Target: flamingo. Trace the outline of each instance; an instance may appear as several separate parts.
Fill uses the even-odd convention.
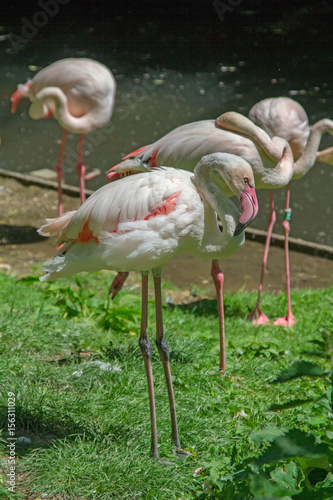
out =
[[[57,61],[38,72],[33,79],[24,84],[19,84],[17,89],[11,96],[12,106],[11,111],[15,112],[21,99],[27,97],[32,103],[29,109],[30,118],[37,119],[55,117],[63,129],[62,141],[56,167],[58,186],[59,215],[63,213],[62,190],[61,185],[63,177],[63,169],[62,165],[68,131],[79,134],[77,163],[76,167],[79,179],[81,204],[85,199],[85,175],[86,169],[83,163],[84,135],[108,123],[112,114],[116,89],[115,80],[110,70],[99,62],[86,58],[70,58]]]
[[[333,164],[333,148],[328,148],[322,151],[318,151],[322,134],[328,132],[333,135],[333,121],[326,119],[322,119],[310,127],[307,115],[302,106],[292,99],[284,97],[264,99],[253,106],[248,114],[250,119],[268,133],[270,137],[277,136],[281,137],[288,141],[291,147],[295,161],[293,179],[298,179],[304,176],[314,165],[316,161],[326,162]],[[290,182],[286,189],[286,199],[283,226],[285,241],[285,255],[287,298],[287,315],[274,321],[274,325],[291,326],[295,324],[295,319],[291,309],[288,237],[290,229],[289,221],[291,216],[290,201]],[[262,324],[269,323],[269,318],[260,310],[260,302],[272,231],[276,218],[274,206],[273,193],[270,189],[270,215],[263,260],[261,277],[258,292],[257,302],[253,311],[249,316],[250,320],[256,324]]]
[[[268,134],[243,115],[233,112],[223,113],[217,120],[203,120],[183,125],[173,130],[152,144],[139,149],[125,156],[121,162],[110,169],[107,176],[109,182],[126,175],[144,171],[148,171],[162,164],[169,164],[185,170],[192,171],[199,160],[203,155],[215,152],[224,152],[237,155],[243,158],[251,165],[255,178],[256,188],[280,188],[288,184],[293,174],[293,155],[289,144],[285,139],[278,137],[270,138]],[[127,273],[119,273],[114,280],[110,289],[112,296],[119,292],[127,276]],[[232,196],[232,192],[219,176],[213,179],[222,191],[228,196]],[[217,280],[213,262],[212,273],[216,290],[218,297],[221,292]]]
[[[161,167],[150,172],[123,178],[114,183],[106,184],[89,197],[77,211],[69,212],[55,219],[49,219],[39,230],[40,234],[47,236],[58,235],[57,245],[61,245],[57,255],[42,268],[47,272],[40,281],[51,280],[83,271],[94,272],[104,269],[123,271],[140,271],[142,276],[142,312],[139,344],[143,355],[147,379],[150,404],[151,428],[151,456],[158,458],[156,419],[152,367],[152,347],[147,335],[148,275],[151,270],[154,281],[156,317],[156,343],[164,369],[169,399],[173,444],[180,450],[174,399],[169,360],[169,350],[164,337],[163,329],[161,295],[161,277],[163,265],[177,253],[186,253],[206,259],[213,259],[218,273],[217,259],[231,255],[243,244],[245,238],[243,230],[257,214],[258,208],[252,169],[246,161],[235,155],[216,153],[202,157],[192,173],[168,167]],[[220,190],[211,177],[213,171],[222,178],[228,187],[240,200],[241,214],[231,201]],[[223,230],[218,227],[216,213],[222,222]],[[223,353],[225,339],[221,338]],[[223,302],[218,306],[223,312]]]

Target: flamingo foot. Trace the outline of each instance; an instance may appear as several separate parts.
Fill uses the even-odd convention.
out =
[[[292,313],[288,313],[285,317],[283,317],[276,319],[273,323],[274,325],[287,326],[292,326],[296,324],[296,321]]]
[[[262,312],[258,306],[256,306],[253,311],[253,312],[248,315],[247,318],[248,320],[252,322],[253,325],[258,325],[269,324],[270,322],[269,318],[263,313]]]
[[[128,272],[119,272],[114,279],[110,287],[109,292],[109,296],[110,294],[113,300],[118,293],[119,293],[123,286],[129,274]]]

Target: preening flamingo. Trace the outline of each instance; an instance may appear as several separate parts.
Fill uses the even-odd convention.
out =
[[[76,211],[66,213],[58,218],[49,220],[39,229],[40,234],[47,236],[58,235],[57,245],[62,245],[55,257],[43,266],[47,273],[41,280],[50,280],[84,271],[93,272],[103,269],[122,271],[140,271],[142,276],[142,312],[139,344],[143,355],[149,391],[151,422],[151,455],[158,457],[156,422],[152,368],[152,348],[147,333],[147,312],[148,302],[147,291],[149,270],[153,273],[155,293],[156,323],[156,343],[164,369],[168,391],[171,419],[173,444],[180,449],[172,384],[169,362],[169,351],[163,332],[161,294],[161,275],[163,265],[177,253],[186,253],[206,259],[214,259],[218,273],[217,259],[229,256],[245,242],[243,230],[257,214],[257,204],[252,169],[246,161],[233,155],[217,153],[202,158],[192,173],[172,168],[162,167],[151,172],[123,178],[117,182],[108,184],[98,190]],[[221,192],[210,176],[213,171],[217,172],[232,192],[240,198],[241,214],[232,202]],[[223,230],[219,229],[216,213],[222,222]],[[222,348],[224,352],[224,339],[221,338]],[[223,311],[222,301],[218,306]]]
[[[110,70],[99,62],[85,58],[71,58],[58,61],[43,69],[35,75],[33,79],[24,84],[18,85],[18,89],[11,95],[12,107],[12,112],[15,112],[19,101],[26,96],[32,103],[29,109],[30,118],[36,119],[54,117],[63,128],[62,140],[56,168],[58,182],[59,214],[63,213],[62,192],[61,184],[63,176],[63,169],[62,165],[68,130],[79,135],[78,154],[76,167],[79,179],[80,186],[81,204],[85,199],[85,168],[83,164],[84,135],[107,124],[111,117],[115,98],[116,86],[115,80]]]
[[[323,119],[310,126],[306,112],[300,104],[290,98],[280,97],[264,99],[253,106],[249,113],[249,118],[268,133],[270,137],[277,136],[282,137],[289,142],[295,159],[293,179],[298,179],[304,176],[314,165],[317,160],[333,164],[333,148],[328,148],[322,151],[318,151],[322,134],[326,132],[333,134],[333,120]],[[286,200],[283,225],[285,239],[285,254],[287,297],[287,315],[274,321],[275,325],[291,326],[295,324],[295,319],[292,313],[290,293],[290,280],[288,238],[290,227],[289,221],[291,216],[290,201],[290,184],[288,183],[286,194]],[[269,323],[269,318],[260,310],[260,300],[263,286],[263,282],[272,232],[276,217],[274,206],[273,193],[270,189],[270,216],[263,261],[261,278],[259,286],[257,303],[253,312],[249,315],[249,319],[258,324]]]
[[[152,144],[131,153],[124,157],[123,161],[111,168],[108,173],[107,177],[109,181],[115,180],[122,176],[142,171],[148,171],[162,164],[169,164],[182,169],[192,171],[199,160],[203,155],[216,152],[224,152],[238,155],[243,158],[251,165],[255,179],[256,188],[278,188],[288,185],[293,173],[293,157],[291,149],[287,141],[279,137],[270,138],[267,133],[241,114],[233,112],[223,113],[217,120],[205,120],[183,125],[173,130]],[[127,274],[121,273],[115,279],[111,287],[111,292],[115,295],[123,285]],[[214,181],[227,196],[232,196],[232,192],[220,177],[214,177]],[[220,292],[215,278],[214,282],[218,296]],[[215,276],[213,264],[211,275]]]

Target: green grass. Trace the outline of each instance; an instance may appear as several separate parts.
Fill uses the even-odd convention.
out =
[[[331,486],[329,472],[332,467],[332,383],[329,372],[332,360],[333,289],[296,291],[292,293],[293,310],[298,324],[291,328],[269,326],[255,327],[245,320],[256,300],[255,293],[226,294],[225,301],[228,376],[221,378],[217,371],[219,361],[217,311],[214,300],[195,301],[187,306],[164,308],[165,335],[171,351],[171,363],[181,444],[192,453],[185,459],[176,458],[172,447],[167,395],[162,367],[155,347],[153,359],[159,447],[161,457],[172,463],[168,465],[149,458],[150,434],[148,397],[144,368],[138,341],[140,318],[140,299],[134,291],[124,289],[112,304],[106,297],[111,275],[100,273],[48,284],[17,280],[0,274],[0,351],[1,406],[0,411],[2,456],[3,468],[0,474],[0,499],[36,499],[46,492],[49,498],[81,500],[132,499],[199,499],[294,498],[325,499]],[[26,436],[32,441],[28,444],[16,443],[16,493],[8,491],[7,475],[8,459],[8,392],[15,393],[15,437]],[[285,368],[300,360],[313,363],[304,367],[305,376],[315,363],[323,368],[315,377],[287,375],[287,383],[271,383]],[[286,312],[285,296],[263,295],[263,309],[272,319]],[[308,447],[299,453],[303,459],[291,457],[287,443],[299,441]],[[150,337],[154,337],[154,302],[150,306]],[[319,474],[320,480],[311,479],[310,468]],[[287,404],[286,409],[269,406]]]

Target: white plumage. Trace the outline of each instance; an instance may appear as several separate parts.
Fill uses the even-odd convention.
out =
[[[251,109],[249,113],[249,118],[257,125],[267,132],[270,137],[278,136],[286,140],[290,144],[295,162],[294,169],[293,179],[299,178],[305,175],[314,165],[316,161],[322,161],[333,164],[333,151],[331,147],[318,152],[322,135],[326,133],[333,135],[333,121],[329,119],[323,119],[310,126],[306,112],[301,105],[292,99],[284,97],[277,98],[267,98],[255,104]]]
[[[239,219],[239,213],[234,204],[219,192],[219,215],[225,227],[223,233],[219,230],[214,209],[207,200],[210,195],[204,192],[211,190],[218,191],[212,181],[198,189],[198,176],[182,170],[163,167],[150,172],[125,178],[102,187],[97,191],[76,211],[48,221],[40,230],[43,235],[58,235],[57,245],[62,245],[58,257],[45,266],[49,274],[42,279],[49,279],[88,270],[113,269],[119,271],[148,271],[163,264],[177,253],[186,252],[209,259],[215,259],[229,255],[243,242],[244,235],[233,236]],[[242,178],[252,179],[251,185],[254,185],[251,168],[244,160],[228,155],[216,154],[205,158],[200,162],[197,169],[218,169],[225,179],[229,178],[228,170],[236,167],[239,179],[233,174],[235,184],[233,188],[240,198],[246,184]]]
[[[249,112],[249,118],[257,125],[267,132],[270,137],[277,136],[282,137],[290,144],[295,162],[294,167],[293,179],[301,178],[313,167],[316,161],[323,161],[333,164],[333,148],[328,148],[323,151],[318,151],[321,139],[323,133],[328,132],[333,136],[333,120],[323,119],[310,126],[306,112],[300,104],[289,98],[279,97],[265,99],[255,104]],[[274,325],[291,326],[295,324],[295,320],[291,308],[288,239],[290,228],[289,222],[291,214],[289,203],[290,199],[290,184],[288,184],[286,196],[285,215],[283,226],[285,241],[286,278],[287,288],[287,300],[288,304],[286,316],[275,320]],[[273,193],[270,190],[270,216],[265,247],[262,270],[257,302],[253,312],[248,317],[256,324],[269,323],[269,318],[260,310],[260,302],[264,276],[266,268],[271,236],[276,217],[274,206]]]
[[[245,117],[237,113],[228,112],[222,115],[216,120],[204,120],[183,125],[173,130],[152,144],[144,147],[125,156],[121,162],[110,169],[108,173],[108,180],[112,181],[119,174],[142,172],[163,165],[171,165],[176,168],[192,171],[202,156],[217,152],[230,153],[244,158],[251,166],[255,178],[256,188],[279,188],[285,186],[290,180],[293,174],[293,156],[289,145],[285,140],[278,137],[271,138],[262,130]],[[221,183],[220,187],[227,196],[231,196],[233,192]]]
[[[11,97],[12,105],[12,112],[15,112],[19,102],[23,98],[29,98],[31,105],[29,109],[30,118],[37,119],[54,117],[63,128],[63,136],[56,169],[58,180],[59,204],[59,215],[63,213],[62,192],[61,186],[63,175],[63,170],[62,166],[68,130],[79,135],[78,155],[76,168],[79,176],[81,199],[82,203],[85,199],[85,175],[86,169],[83,163],[83,153],[84,135],[107,124],[111,117],[115,98],[116,86],[115,80],[110,70],[99,62],[85,58],[71,58],[58,61],[43,69],[24,85],[20,84]]]
[[[142,275],[142,308],[140,338],[139,343],[144,359],[149,391],[151,419],[151,455],[158,457],[157,435],[152,368],[152,347],[147,335],[148,273],[152,269],[155,291],[156,325],[156,343],[164,369],[169,397],[173,443],[180,450],[172,383],[169,362],[169,350],[163,335],[161,291],[161,274],[163,264],[177,253],[184,252],[208,259],[224,257],[236,251],[244,242],[243,230],[256,214],[258,209],[252,170],[247,161],[233,155],[217,153],[202,158],[192,173],[171,168],[159,168],[154,171],[125,178],[100,188],[76,211],[48,221],[40,230],[41,234],[50,236],[59,234],[58,244],[62,245],[56,257],[43,267],[47,273],[41,280],[53,279],[82,271],[96,271],[102,269],[114,269],[126,275],[127,271],[140,270]],[[241,214],[231,201],[220,191],[211,178],[212,171],[216,171],[240,199]],[[220,279],[217,261],[213,261],[216,283]],[[224,363],[224,330],[221,339],[221,357]],[[216,213],[223,224],[223,232],[218,228]],[[221,295],[219,305],[219,312],[223,304]]]

